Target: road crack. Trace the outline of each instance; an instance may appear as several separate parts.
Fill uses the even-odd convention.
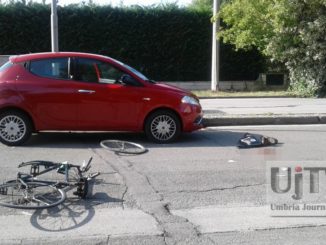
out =
[[[132,198],[136,206],[145,213],[152,216],[155,220],[162,233],[161,234],[165,244],[169,245],[187,241],[191,242],[195,241],[201,237],[201,234],[195,225],[185,218],[174,215],[170,212],[169,203],[165,202],[163,194],[156,189],[149,176],[145,173],[139,170],[137,170],[132,162],[122,156],[110,154],[109,156],[111,160],[114,157],[113,161],[108,161],[105,157],[109,152],[96,149],[94,153],[113,168],[122,178],[126,188],[122,194],[122,200],[127,195]]]
[[[285,230],[291,230],[309,228],[315,228],[326,227],[326,226],[325,224],[320,225],[300,225],[296,226],[280,227],[259,228],[258,228],[243,230],[238,230],[220,231],[203,233],[202,235],[222,234],[224,234],[240,233],[247,232],[261,232],[266,231]]]
[[[127,194],[128,190],[128,185],[127,187],[125,176],[119,173],[119,169],[115,166],[112,164],[107,160],[100,154],[94,149],[91,149],[94,154],[96,155],[106,163],[114,170],[116,174],[120,175],[122,177],[123,185],[125,188],[124,192],[122,193],[121,200],[121,205],[122,209],[125,209],[124,202],[125,204],[125,199],[124,199]]]
[[[122,209],[125,209],[124,203],[125,201],[125,197],[128,191],[128,187],[129,186],[125,185],[125,191],[123,192],[121,200],[122,200],[121,205],[122,205]]]
[[[286,227],[277,227],[263,228],[259,229],[261,228],[252,229],[255,231],[266,231],[281,230],[285,230],[298,229],[309,228],[313,228],[326,227],[325,223],[320,225],[301,225]]]
[[[222,191],[238,189],[243,188],[247,188],[251,187],[260,186],[266,185],[266,183],[257,183],[257,184],[239,185],[234,186],[230,187],[213,188],[204,190],[181,190],[170,192],[166,193],[168,194],[181,193],[203,193],[217,191]]]

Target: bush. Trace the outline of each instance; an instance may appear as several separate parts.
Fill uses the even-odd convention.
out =
[[[59,31],[59,43],[60,51],[73,51],[97,53],[110,56],[137,68],[149,77],[156,80],[176,80],[183,81],[210,80],[211,64],[211,13],[207,11],[195,11],[190,9],[178,8],[174,5],[169,5],[157,7],[141,7],[115,8],[110,6],[82,5],[70,5],[65,7],[58,7]],[[50,51],[51,47],[50,34],[50,6],[33,3],[28,5],[17,4],[0,5],[0,54],[15,54]],[[259,73],[264,70],[264,58],[256,51],[242,51],[236,52],[232,46],[221,44],[221,80],[252,80],[257,78]]]

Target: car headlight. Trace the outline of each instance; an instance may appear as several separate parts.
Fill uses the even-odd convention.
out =
[[[200,105],[198,100],[196,98],[189,96],[184,96],[181,101],[183,103],[188,104],[195,105],[199,106]]]

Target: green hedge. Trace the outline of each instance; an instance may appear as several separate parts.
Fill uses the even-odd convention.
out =
[[[156,80],[183,80],[187,81],[202,80],[210,80],[211,60],[211,25],[209,12],[198,12],[188,9],[172,6],[144,8],[140,7],[116,8],[109,6],[90,6],[70,5],[65,7],[58,7],[59,29],[59,43],[60,51],[76,51],[97,53],[110,56],[126,63],[140,70],[149,77]],[[0,54],[14,54],[50,51],[51,47],[50,40],[50,7],[46,5],[36,4],[25,5],[17,3],[6,5],[0,5]],[[236,52],[232,46],[221,44],[221,80],[247,80],[256,79],[258,75],[264,68],[264,58],[256,51]]]

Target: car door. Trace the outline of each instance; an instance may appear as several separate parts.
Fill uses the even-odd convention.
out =
[[[16,88],[24,99],[25,104],[33,114],[37,122],[39,130],[55,130],[57,129],[72,130],[77,129],[75,128],[77,116],[76,97],[75,88],[74,88],[70,78],[70,57],[64,57],[57,58],[53,57],[50,57],[37,60],[33,60],[26,62],[24,66],[28,72],[20,74],[16,81]]]
[[[109,62],[107,62],[95,59],[81,58],[77,58],[75,61],[75,79],[78,84],[78,96],[77,117],[80,129],[87,130],[136,130],[140,126],[139,118],[143,105],[142,95],[143,87],[135,85],[131,86],[125,85],[119,80],[125,73]]]

